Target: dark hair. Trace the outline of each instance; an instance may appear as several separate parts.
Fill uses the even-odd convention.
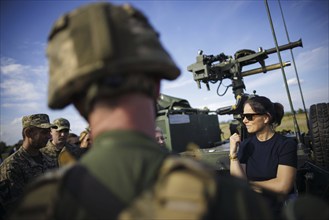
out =
[[[268,114],[270,117],[270,124],[280,125],[284,114],[284,108],[282,104],[275,102],[277,103],[272,103],[271,100],[266,97],[262,96],[256,96],[247,100],[244,104],[249,104],[253,110],[254,112],[262,114]]]
[[[69,133],[67,138],[67,142],[71,144],[79,145],[80,144],[79,137],[77,134],[73,133]],[[77,141],[73,139],[78,138],[78,141]]]
[[[76,137],[80,137],[76,134],[74,133],[69,133],[68,136],[68,138],[74,137],[72,138]]]

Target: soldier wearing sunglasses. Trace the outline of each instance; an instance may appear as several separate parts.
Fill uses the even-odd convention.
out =
[[[244,105],[242,117],[245,126],[247,130],[251,135],[240,143],[241,140],[239,134],[235,133],[230,138],[230,171],[231,175],[237,176],[248,180],[254,189],[260,193],[263,189],[272,191],[286,196],[294,192],[294,184],[297,166],[297,143],[292,139],[275,132],[275,128],[280,124],[284,114],[283,106],[279,103],[272,103],[268,98],[261,96],[256,96],[246,101]],[[271,201],[274,211],[278,211],[283,205],[276,202]]]

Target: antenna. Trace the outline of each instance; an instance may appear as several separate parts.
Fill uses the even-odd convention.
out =
[[[289,102],[293,116],[294,123],[294,127],[298,144],[298,145],[302,144],[300,136],[300,130],[297,122],[296,115],[292,102],[292,101],[289,89],[285,72],[282,64],[282,60],[275,32],[272,20],[270,11],[267,0],[264,0],[267,11],[268,17],[271,27],[272,33],[274,40],[278,56],[279,62],[281,66],[282,73],[285,85],[286,90],[288,97]]]
[[[307,113],[306,109],[303,95],[299,78],[295,61],[294,56],[292,49],[290,49],[290,52],[291,54],[296,76],[299,88],[302,101],[307,124],[308,130],[310,130],[309,122]],[[290,40],[286,24],[281,5],[280,0],[278,0],[279,5],[283,22],[284,24],[286,34],[288,42],[290,43]]]

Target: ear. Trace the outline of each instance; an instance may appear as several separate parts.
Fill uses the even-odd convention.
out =
[[[264,123],[269,124],[271,119],[271,117],[268,113],[267,115],[266,113]]]
[[[24,132],[25,136],[29,138],[33,136],[34,134],[34,129],[30,127],[28,127],[24,129]]]

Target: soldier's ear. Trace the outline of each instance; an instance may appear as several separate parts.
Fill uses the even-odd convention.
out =
[[[28,127],[26,128],[25,128],[23,132],[24,132],[25,136],[30,138],[31,137],[32,137],[34,133],[34,129],[32,127]]]

